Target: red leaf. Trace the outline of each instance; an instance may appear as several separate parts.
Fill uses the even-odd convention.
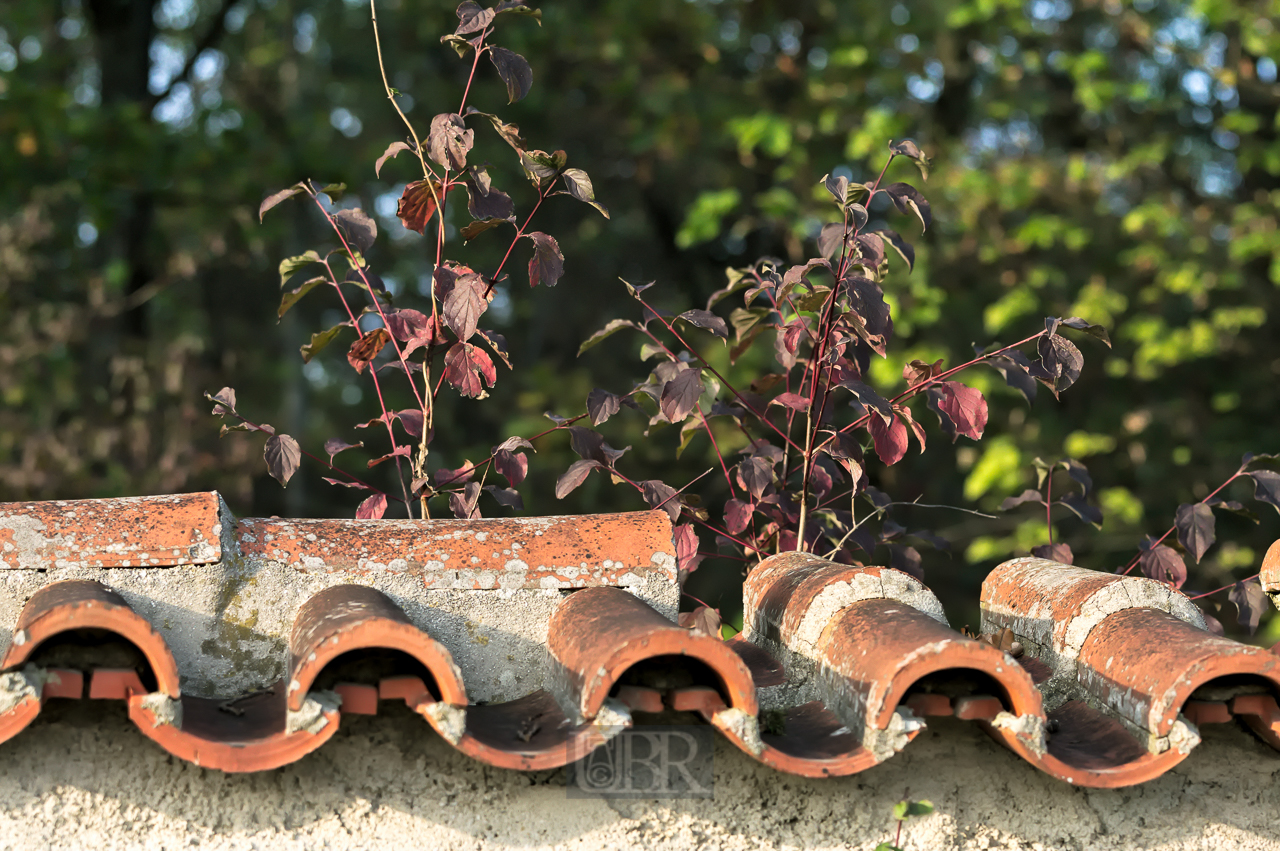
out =
[[[1176,515],[1176,524],[1178,539],[1182,546],[1192,554],[1198,563],[1206,551],[1215,541],[1215,518],[1210,505],[1202,504],[1183,504],[1178,507]]]
[[[378,493],[371,496],[361,502],[356,511],[356,519],[381,519],[383,516],[387,507],[387,499],[385,494]]]
[[[685,577],[696,569],[702,558],[698,553],[699,540],[692,524],[684,524],[675,528],[673,537],[676,550],[678,573],[682,584]]]
[[[692,612],[684,612],[679,614],[678,619],[679,625],[699,633],[718,638],[722,638],[721,627],[721,617],[718,611],[705,606],[699,606]]]
[[[507,479],[510,485],[514,487],[520,484],[526,478],[528,467],[528,458],[522,453],[514,453],[505,449],[499,449],[494,455],[494,463],[497,471]]]
[[[941,384],[942,394],[939,406],[955,424],[957,434],[976,440],[980,440],[988,420],[988,409],[987,404],[980,391],[966,386],[957,381],[946,381]]]
[[[727,530],[733,534],[738,534],[744,531],[749,524],[754,511],[754,506],[744,501],[734,499],[727,502],[725,509],[725,522]]]
[[[421,234],[436,211],[438,199],[443,198],[443,186],[437,181],[428,181],[424,179],[407,184],[399,201],[396,214],[406,228]]]
[[[810,406],[810,401],[805,397],[796,393],[787,392],[781,394],[770,401],[770,405],[777,404],[799,412],[804,412],[808,410]]]
[[[455,343],[445,354],[445,379],[466,397],[483,398],[487,395],[484,384],[492,387],[496,380],[496,370],[488,354],[476,346],[463,342]]]
[[[362,490],[372,490],[372,488],[364,483],[353,481],[347,481],[326,477],[322,477],[324,481],[334,485],[352,488]]]
[[[675,489],[658,480],[647,480],[640,483],[642,487],[642,495],[648,505],[655,510],[662,510],[667,513],[672,523],[677,521],[681,512],[682,504]]]
[[[389,453],[383,456],[370,460],[367,465],[370,469],[385,461],[398,456],[409,456],[411,453],[411,448],[405,444],[404,446],[397,446]]]
[[[868,425],[873,438],[876,453],[882,462],[890,466],[901,460],[908,448],[908,431],[906,426],[896,414],[887,426],[878,416],[869,417]]]
[[[440,468],[433,474],[437,486],[442,487],[451,484],[458,484],[470,481],[474,477],[475,467],[468,459],[461,467],[456,469]]]

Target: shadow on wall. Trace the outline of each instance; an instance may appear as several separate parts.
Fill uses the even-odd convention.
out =
[[[906,849],[1038,847],[1108,849],[1235,848],[1280,849],[1275,813],[1280,810],[1280,789],[1271,778],[1280,765],[1273,752],[1233,725],[1206,728],[1204,745],[1168,774],[1140,786],[1116,791],[1072,788],[1035,769],[961,722],[938,717],[911,748],[883,764],[853,777],[819,780],[780,776],[716,737],[714,799],[613,801],[567,797],[564,770],[521,772],[492,768],[455,751],[406,708],[387,705],[377,717],[349,718],[327,746],[288,767],[258,774],[232,775],[196,767],[169,756],[135,730],[119,703],[53,702],[27,732],[0,746],[0,846],[20,848],[72,847],[223,848],[273,847],[486,849],[503,847],[682,848],[872,847],[892,838],[891,807],[908,787],[912,797],[933,800],[938,814],[910,822],[903,836]]]

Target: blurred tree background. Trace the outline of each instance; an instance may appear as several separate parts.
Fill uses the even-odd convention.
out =
[[[820,0],[580,0],[542,3],[543,21],[504,21],[498,42],[527,56],[535,73],[532,94],[510,108],[493,68],[482,65],[470,103],[517,123],[533,148],[562,149],[591,175],[610,221],[571,201],[547,205],[536,226],[560,238],[567,274],[556,289],[528,292],[517,273],[489,313],[509,341],[516,373],[502,374],[490,400],[451,404],[438,413],[434,463],[455,468],[508,436],[544,429],[544,411],[577,414],[593,386],[624,393],[644,377],[638,339],[617,335],[578,360],[578,345],[611,318],[636,314],[618,279],[659,282],[658,301],[673,309],[702,306],[726,270],[769,254],[793,263],[809,256],[829,203],[817,182],[828,172],[874,179],[891,139],[914,138],[935,162],[927,185],[936,225],[921,237],[899,219],[920,254],[915,272],[889,278],[897,339],[872,375],[882,387],[901,389],[901,365],[908,359],[963,361],[979,346],[1033,334],[1047,315],[1081,315],[1110,329],[1114,351],[1084,342],[1085,376],[1058,403],[1043,391],[1030,408],[990,369],[966,377],[992,401],[986,439],[952,446],[937,434],[928,453],[871,474],[894,497],[989,509],[1036,482],[1031,459],[1078,458],[1089,466],[1106,519],[1100,533],[1066,515],[1054,525],[1082,565],[1108,570],[1129,560],[1142,536],[1171,526],[1177,504],[1202,498],[1237,469],[1242,452],[1280,452],[1280,81],[1280,0],[906,0],[884,3]],[[334,350],[304,367],[297,348],[338,318],[336,304],[316,294],[277,323],[279,259],[332,241],[316,211],[294,201],[257,223],[260,199],[302,178],[342,182],[381,225],[370,261],[406,307],[426,300],[434,243],[400,226],[395,202],[415,168],[401,156],[374,175],[373,160],[405,131],[382,93],[366,0],[9,0],[0,35],[0,501],[220,489],[238,515],[352,516],[356,499],[308,463],[284,491],[265,474],[260,435],[219,435],[202,393],[233,385],[245,414],[295,435],[313,451],[378,413],[374,399]],[[455,110],[469,67],[437,39],[456,25],[452,2],[384,0],[378,5],[389,76],[408,114],[423,131],[433,114]],[[1045,519],[1029,510],[992,520],[915,508],[911,520],[955,541],[951,553],[925,552],[925,572],[960,624],[975,623],[977,583],[996,561],[1045,541]],[[559,435],[540,442],[523,495],[530,514],[643,509],[639,496],[596,478],[559,503],[552,485],[573,457]],[[1194,584],[1202,591],[1254,573],[1280,523],[1265,506],[1259,524],[1227,516]],[[636,446],[626,464],[680,485],[715,463],[704,438],[677,459],[675,430],[645,436],[638,417],[609,424],[610,443]],[[532,198],[509,149],[481,127],[476,151],[523,211]],[[699,597],[736,610],[735,565],[708,562],[691,580]],[[492,269],[502,250],[482,238],[448,256]],[[355,469],[381,451],[341,456]],[[1226,495],[1246,500],[1253,484],[1239,482]]]

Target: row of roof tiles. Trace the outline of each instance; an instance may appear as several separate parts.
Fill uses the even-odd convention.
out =
[[[492,765],[520,769],[549,769],[581,758],[621,730],[669,711],[696,713],[754,758],[782,771],[812,777],[854,774],[890,758],[920,733],[930,716],[951,715],[974,722],[1020,758],[1067,783],[1099,787],[1127,786],[1156,777],[1189,756],[1202,724],[1240,722],[1280,751],[1280,656],[1206,632],[1200,611],[1181,594],[1160,583],[1027,558],[1001,564],[982,584],[983,639],[951,631],[936,597],[915,578],[888,568],[840,565],[799,552],[773,556],[752,570],[744,589],[744,632],[730,642],[679,626],[619,585],[619,576],[653,564],[652,553],[670,551],[670,529],[661,512],[534,521],[541,533],[498,541],[503,527],[458,523],[425,527],[406,521],[313,521],[241,520],[229,538],[231,517],[207,494],[164,498],[0,505],[0,568],[49,569],[63,563],[150,567],[222,559],[231,545],[306,571],[337,563],[422,565],[425,587],[495,587],[473,571],[503,559],[500,575],[529,587],[588,587],[566,594],[547,626],[548,688],[509,702],[469,704],[464,679],[448,648],[414,624],[394,600],[367,585],[339,585],[316,594],[298,610],[289,642],[287,676],[273,687],[227,700],[182,695],[176,660],[158,630],[109,587],[93,580],[51,581],[26,601],[0,665],[0,742],[19,734],[51,699],[120,699],[143,734],[177,757],[224,771],[262,771],[297,760],[331,738],[344,714],[375,714],[380,700],[403,701],[455,747]],[[141,654],[134,667],[89,667],[47,660],[45,649],[73,638],[124,641]],[[1264,588],[1280,590],[1279,541],[1263,562]],[[587,566],[567,579],[564,567]]]

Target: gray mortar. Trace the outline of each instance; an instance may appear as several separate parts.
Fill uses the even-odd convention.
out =
[[[97,580],[113,588],[163,635],[178,663],[184,695],[229,698],[271,685],[285,676],[287,642],[298,610],[309,597],[333,585],[352,583],[374,586],[402,607],[412,622],[447,647],[462,672],[470,701],[505,702],[544,688],[546,678],[545,647],[548,620],[567,592],[555,589],[473,590],[425,590],[421,578],[407,574],[336,572],[303,574],[276,561],[242,558],[225,517],[222,523],[223,562],[211,564],[164,567],[103,569],[82,567],[0,571],[0,646],[7,645],[24,602],[39,588],[54,581],[77,579]],[[626,589],[673,620],[678,604],[678,587],[653,575]]]
[[[371,717],[345,717],[334,737],[295,765],[256,774],[230,775],[177,761],[135,729],[118,702],[86,702],[50,707],[32,726],[0,748],[0,847],[9,851],[133,851],[281,849],[347,851],[379,848],[454,851],[628,851],[639,848],[657,851],[794,851],[798,849],[871,849],[894,838],[893,806],[909,787],[911,798],[932,800],[936,813],[906,823],[900,844],[910,851],[1280,851],[1280,784],[1275,784],[1276,754],[1234,725],[1207,726],[1205,744],[1169,773],[1136,787],[1116,790],[1075,788],[1052,778],[1007,752],[970,723],[939,717],[897,757],[852,777],[813,779],[789,776],[761,765],[717,735],[713,753],[714,799],[612,801],[568,796],[564,771],[517,772],[495,769],[461,754],[430,731],[429,724],[404,709]]]

